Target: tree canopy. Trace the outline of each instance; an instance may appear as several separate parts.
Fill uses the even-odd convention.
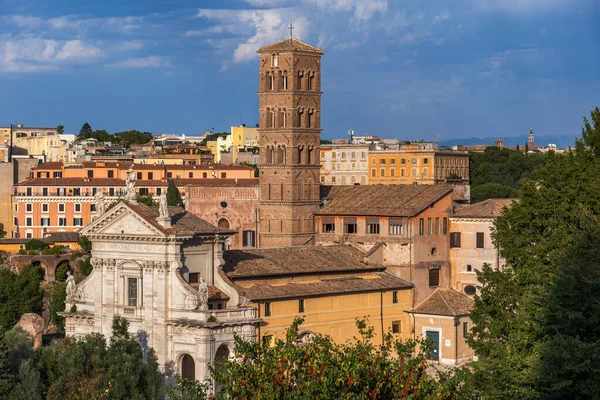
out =
[[[168,185],[166,197],[167,197],[167,202],[169,206],[181,206],[183,205],[183,201],[180,193],[174,181],[170,180]]]
[[[81,130],[80,128],[79,136],[90,134],[92,131],[92,129],[89,123],[87,122],[85,122],[82,126]]]
[[[2,223],[0,223],[0,238],[4,238],[5,237],[7,233],[4,229],[4,224]]]
[[[77,138],[80,140],[90,139],[90,138],[98,140],[99,143],[108,142],[118,144],[125,148],[129,147],[133,144],[145,144],[152,140],[153,134],[149,132],[142,132],[135,130],[123,131],[112,134],[109,133],[105,130],[98,130],[92,131],[91,128],[84,130],[83,126]]]
[[[40,287],[40,282],[43,276],[43,271],[40,267],[28,265],[18,274],[8,269],[0,269],[0,332],[10,329],[18,322],[24,313],[40,313],[42,310],[43,293]]]
[[[571,287],[580,286],[589,293],[590,287],[600,288],[599,277],[582,268],[583,258],[590,267],[600,268],[600,260],[595,252],[589,251],[589,239],[581,239],[582,231],[592,238],[600,223],[600,204],[597,199],[600,192],[600,114],[597,108],[592,113],[592,125],[584,119],[584,134],[574,150],[566,155],[548,154],[542,166],[536,170],[534,179],[526,179],[520,184],[518,202],[496,219],[494,240],[508,266],[503,273],[486,266],[478,275],[481,285],[481,295],[476,297],[471,316],[474,326],[469,342],[480,359],[474,371],[476,385],[485,398],[517,398],[521,399],[558,398],[565,393],[584,393],[580,388],[593,383],[583,378],[594,372],[589,367],[592,361],[598,361],[597,353],[583,354],[596,332],[590,330],[577,315],[591,309],[584,303],[595,302],[593,298],[569,297],[556,285],[572,278]],[[549,360],[554,360],[565,367],[561,372],[546,377],[553,382],[542,379],[541,373]],[[585,360],[577,372],[565,359],[569,353],[573,355],[573,362]],[[587,337],[582,336],[578,339],[572,335],[573,331],[586,331]],[[564,319],[561,326],[552,315],[561,315]],[[575,346],[570,348],[554,346],[560,343]],[[557,342],[556,334],[561,336],[562,342]],[[596,344],[600,341],[600,336],[595,336]],[[572,398],[598,398],[582,396]],[[561,270],[570,272],[566,276]]]

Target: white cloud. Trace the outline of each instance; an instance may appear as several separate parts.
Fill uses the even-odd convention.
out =
[[[56,60],[65,60],[70,58],[87,59],[96,57],[101,53],[100,49],[92,45],[85,45],[83,41],[79,40],[73,40],[65,42],[65,43],[60,50],[56,55]]]
[[[529,12],[550,10],[562,7],[568,7],[573,5],[579,0],[473,0],[475,7],[482,11],[498,11],[521,12]]]
[[[114,68],[167,68],[171,67],[171,63],[169,58],[157,56],[150,56],[146,57],[136,58],[131,58],[115,63],[107,65],[107,67]]]
[[[433,20],[436,23],[446,21],[450,18],[448,11],[446,11],[441,14],[435,16]]]
[[[193,37],[206,36],[223,33],[225,29],[221,26],[217,25],[217,26],[210,27],[205,29],[197,30],[189,30],[184,33],[185,38],[186,37]]]

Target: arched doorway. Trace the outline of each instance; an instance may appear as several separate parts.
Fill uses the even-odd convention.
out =
[[[39,275],[39,277],[40,281],[41,281],[45,280],[46,275],[46,271],[44,267],[41,262],[42,261],[37,260],[33,260],[30,264],[32,266],[37,268]]]
[[[214,363],[215,372],[218,374],[222,368],[222,364],[228,360],[229,356],[229,350],[226,345],[222,344],[217,350],[215,354]],[[221,390],[221,385],[217,382],[215,382],[215,394],[218,394]]]
[[[194,380],[196,379],[195,372],[195,363],[193,359],[190,355],[186,354],[182,356],[181,363],[181,376],[183,379]]]
[[[66,281],[67,276],[67,272],[72,272],[71,268],[68,261],[66,260],[62,260],[57,266],[55,270],[54,277],[55,275],[55,281],[59,282],[63,282]]]
[[[221,229],[229,229],[230,227],[229,221],[227,219],[223,218],[220,218],[218,222],[218,227]]]

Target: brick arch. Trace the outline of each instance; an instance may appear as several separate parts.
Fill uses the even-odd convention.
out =
[[[44,271],[44,282],[55,282],[55,273],[57,268],[62,262],[67,261],[69,264],[69,269],[73,272],[80,272],[77,263],[73,263],[71,259],[72,253],[68,253],[60,256],[50,255],[13,255],[10,259],[10,264],[20,273],[28,264],[38,264]]]

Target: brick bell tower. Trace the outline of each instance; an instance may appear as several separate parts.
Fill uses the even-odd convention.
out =
[[[259,142],[260,152],[260,226],[259,247],[266,248],[312,244],[314,240],[314,229],[313,214],[320,203],[320,134],[322,130],[320,124],[321,95],[320,86],[320,63],[323,51],[291,37],[282,41],[262,47],[257,52],[260,58],[259,100],[260,114]]]

